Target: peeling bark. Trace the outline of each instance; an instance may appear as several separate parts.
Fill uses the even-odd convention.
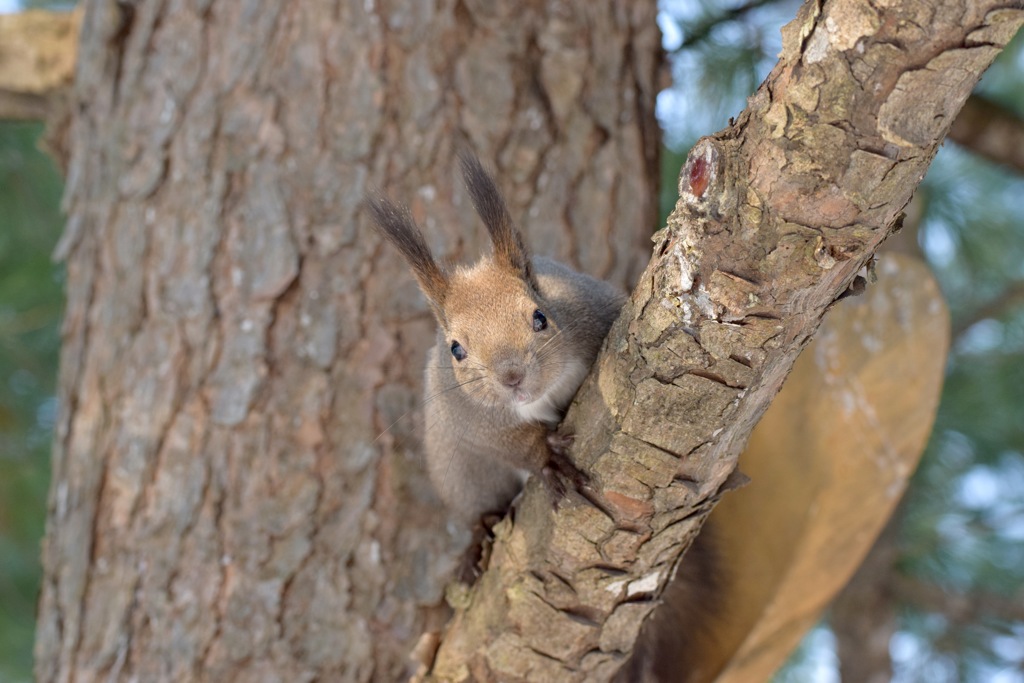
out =
[[[456,144],[464,139],[498,171],[512,211],[536,249],[623,284],[636,278],[655,219],[656,141],[653,111],[659,44],[652,2],[536,3],[516,8],[475,3],[171,2],[95,0],[86,6],[73,100],[66,198],[69,220],[57,253],[69,266],[60,395],[36,651],[38,681],[219,681],[400,680],[418,634],[431,628],[451,568],[453,539],[420,462],[416,426],[422,354],[434,324],[402,262],[382,247],[359,205],[371,186],[408,198],[441,254],[475,255],[486,241],[457,177]]]

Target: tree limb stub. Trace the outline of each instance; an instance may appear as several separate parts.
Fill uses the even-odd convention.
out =
[[[0,15],[0,119],[44,119],[49,114],[53,98],[71,84],[76,58],[77,39],[82,13],[80,9],[73,12],[54,12],[30,10],[15,14]]]
[[[596,490],[554,512],[542,489],[530,484],[513,517],[499,525],[490,566],[448,628],[435,662],[434,676],[446,680],[607,680],[626,661],[641,626],[718,495],[729,487],[739,452],[831,303],[844,292],[893,228],[975,82],[1024,21],[1021,3],[907,2],[882,7],[860,0],[839,0],[823,6],[810,1],[784,30],[782,58],[732,127],[697,143],[681,173],[679,201],[665,228],[655,236],[654,255],[565,422],[577,437],[573,458],[593,476]]]

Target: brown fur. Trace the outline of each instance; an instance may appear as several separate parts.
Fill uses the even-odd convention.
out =
[[[521,488],[527,474],[543,475],[549,483],[553,455],[546,441],[550,429],[556,426],[593,360],[624,299],[615,287],[545,258],[531,258],[497,188],[476,159],[462,157],[462,169],[474,204],[484,221],[494,245],[493,256],[446,274],[437,266],[409,213],[378,197],[367,202],[382,234],[403,253],[433,309],[440,327],[436,344],[427,355],[425,390],[425,450],[429,475],[448,507],[468,526],[475,525],[484,513],[503,512]],[[546,329],[534,330],[534,312],[540,310],[547,319]],[[450,346],[457,341],[468,355],[460,362],[453,357]]]
[[[521,234],[515,227],[500,192],[477,158],[463,153],[460,157],[460,163],[465,181],[477,212],[482,218],[491,238],[494,249],[494,263],[509,268],[524,281],[536,290],[537,284],[533,274],[528,252]]]
[[[486,512],[503,512],[522,486],[525,473],[539,474],[548,463],[547,433],[561,419],[525,419],[511,404],[508,387],[501,383],[501,369],[509,366],[524,370],[523,389],[540,398],[554,385],[569,363],[578,363],[584,371],[590,367],[610,324],[619,311],[620,295],[609,285],[575,272],[556,262],[538,257],[533,263],[542,297],[505,269],[487,260],[453,275],[446,323],[439,332],[437,345],[429,352],[426,375],[425,434],[427,465],[432,480],[449,507],[470,524]],[[532,314],[539,309],[548,317],[548,329],[537,334],[532,329]],[[453,339],[461,342],[469,355],[463,362],[455,361],[448,347]],[[580,381],[575,381],[553,408],[561,412],[575,393]]]
[[[404,207],[397,205],[380,195],[371,195],[366,198],[366,204],[380,232],[403,254],[436,316],[441,320],[448,287],[448,277],[435,261],[420,230],[416,226],[409,211]]]

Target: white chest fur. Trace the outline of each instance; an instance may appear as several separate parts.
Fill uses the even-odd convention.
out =
[[[562,416],[562,411],[567,407],[586,375],[589,368],[578,360],[574,359],[567,363],[562,372],[549,389],[540,397],[532,402],[516,406],[515,410],[524,421],[543,423],[553,428],[557,425]]]

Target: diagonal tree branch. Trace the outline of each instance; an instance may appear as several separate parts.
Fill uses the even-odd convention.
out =
[[[886,588],[891,596],[920,610],[939,612],[955,625],[964,626],[976,623],[980,618],[985,617],[1009,621],[1024,621],[1024,605],[1018,596],[1001,595],[981,589],[976,589],[962,592],[924,580],[910,578],[894,573],[889,576]]]
[[[678,52],[691,47],[707,39],[713,30],[721,24],[742,19],[752,11],[775,1],[776,0],[749,0],[745,3],[731,8],[724,9],[712,16],[706,17],[692,25],[685,28],[685,37],[681,44],[672,52]]]
[[[1020,3],[907,1],[880,8],[862,0],[804,4],[795,21],[784,28],[781,60],[733,126],[696,144],[680,176],[680,199],[664,230],[656,235],[654,255],[565,422],[578,435],[574,459],[594,477],[596,493],[554,511],[542,490],[530,484],[514,516],[499,525],[490,567],[463,602],[444,637],[434,666],[437,679],[607,681],[626,661],[639,631],[715,499],[728,485],[739,451],[831,303],[844,292],[892,229],[975,82],[1024,21]]]
[[[979,95],[972,95],[965,104],[949,132],[950,139],[984,157],[1013,169],[1018,173],[1024,172],[1024,123],[1019,116],[998,104]]]
[[[1024,282],[1018,281],[1008,285],[1004,291],[994,298],[978,307],[969,317],[956,322],[953,331],[954,339],[958,339],[975,324],[985,319],[1002,317],[1016,308],[1024,304]]]

